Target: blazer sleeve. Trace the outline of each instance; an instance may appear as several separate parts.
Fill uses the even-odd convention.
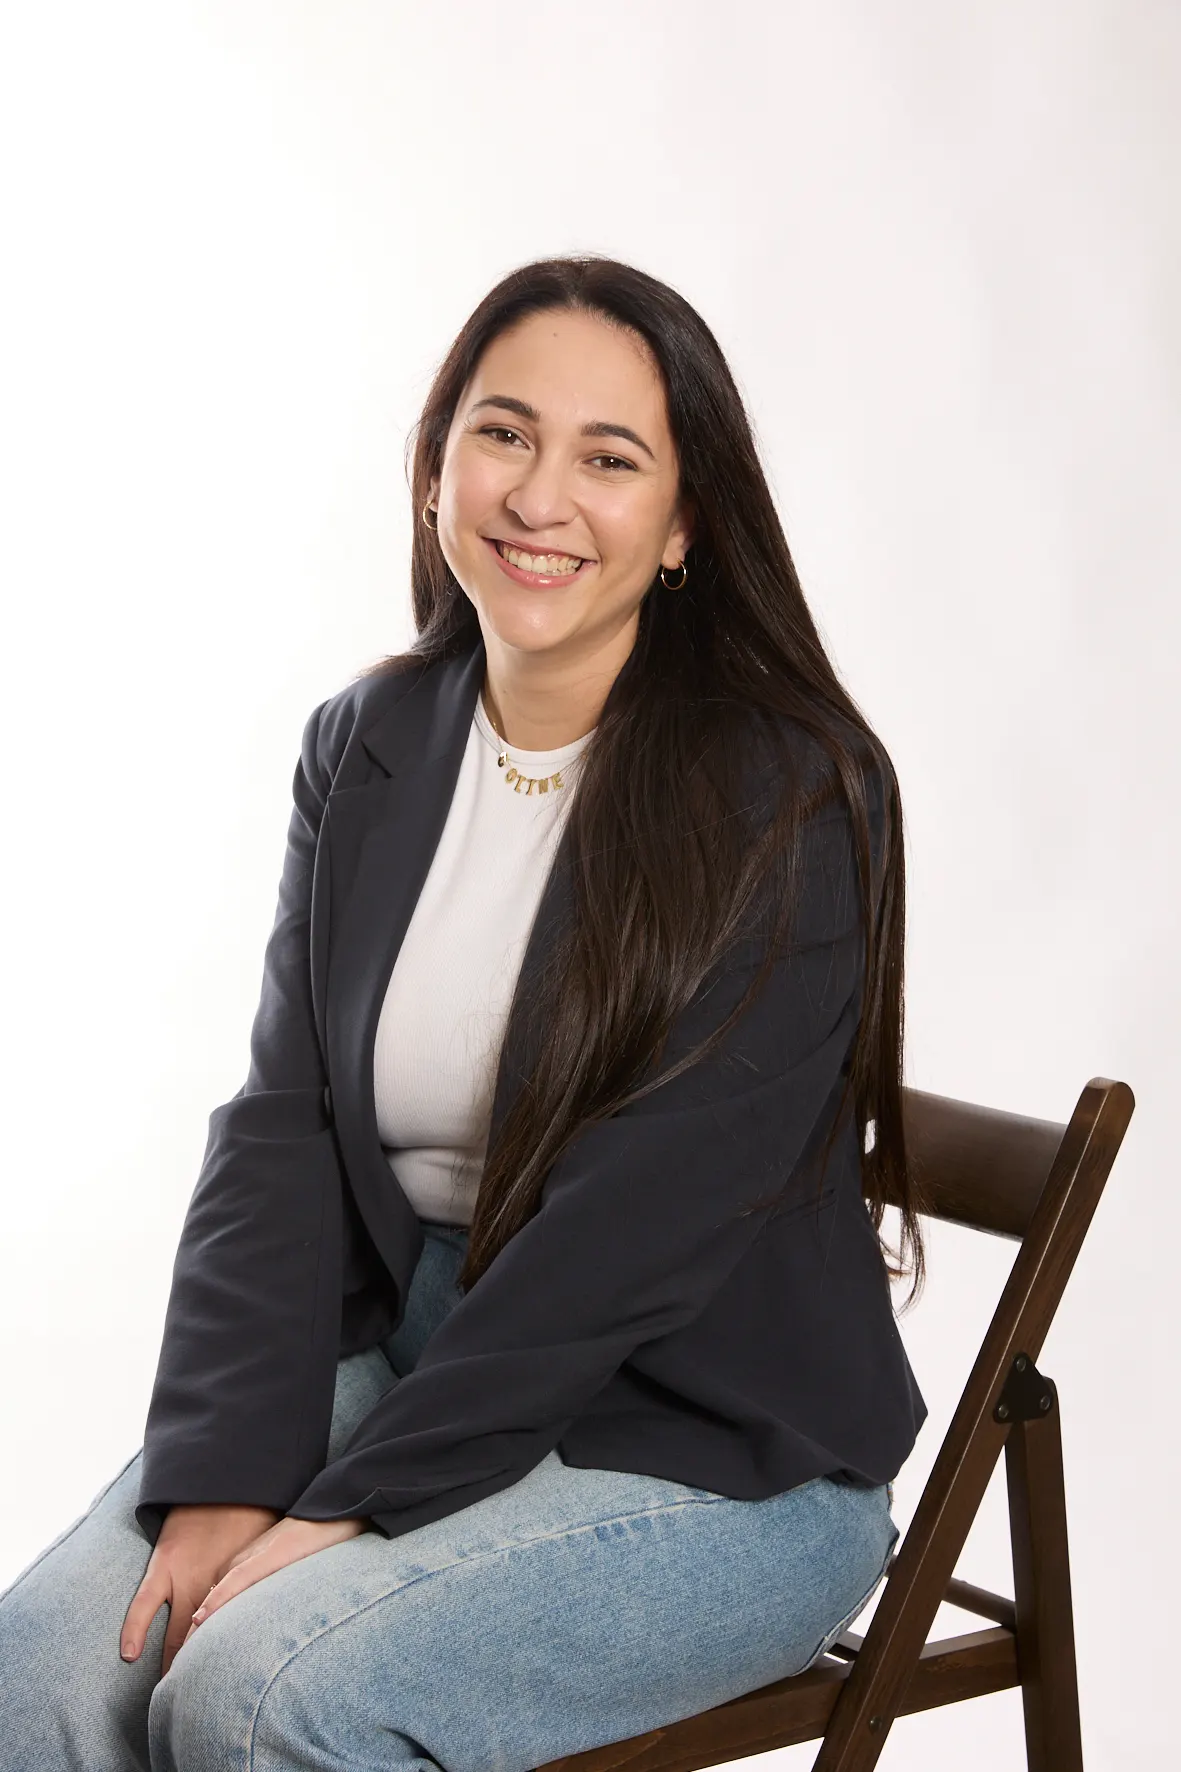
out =
[[[155,1381],[146,1420],[137,1522],[153,1543],[171,1504],[220,1502],[265,1506],[281,1514],[321,1466],[335,1371],[340,1313],[341,1169],[324,1096],[326,1080],[314,1021],[309,950],[310,910],[317,841],[331,776],[331,743],[320,731],[326,701],[311,712],[303,732],[275,918],[265,951],[261,996],[251,1030],[249,1071],[241,1090],[210,1114],[207,1146],[177,1247]]]
[[[830,1125],[860,1015],[864,954],[851,819],[830,806],[802,828],[801,894],[791,943],[752,1002],[710,1054],[634,1103],[583,1130],[550,1169],[537,1213],[519,1230],[429,1339],[414,1369],[396,1383],[359,1424],[343,1451],[286,1511],[294,1517],[323,1520],[366,1515],[386,1537],[401,1534],[506,1488],[536,1466],[633,1351],[696,1318],[756,1238],[776,1198],[808,1197],[816,1185],[815,1141]],[[659,1067],[665,1070],[717,1026],[740,1000],[766,952],[765,941],[747,936],[674,1021]],[[882,813],[870,793],[871,853],[878,848]]]

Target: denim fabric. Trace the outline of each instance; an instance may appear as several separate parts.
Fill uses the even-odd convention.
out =
[[[879,1583],[896,1537],[886,1486],[869,1490],[819,1478],[762,1501],[741,1501],[662,1478],[565,1466],[555,1451],[510,1488],[392,1540],[371,1531],[297,1562],[251,1586],[209,1617],[160,1680],[165,1608],[158,1613],[137,1664],[119,1658],[120,1626],[151,1552],[133,1517],[141,1460],[138,1452],[0,1597],[0,1767],[27,1772],[431,1772],[518,1772],[672,1722],[803,1669],[856,1617]],[[428,1337],[460,1297],[454,1283],[467,1240],[465,1227],[430,1224],[401,1327],[383,1343],[340,1361],[328,1457],[337,1457],[360,1419],[389,1386],[412,1369]]]

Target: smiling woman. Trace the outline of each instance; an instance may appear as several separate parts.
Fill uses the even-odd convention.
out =
[[[177,1253],[143,1449],[0,1599],[4,1745],[15,1765],[184,1771],[378,1765],[416,1772],[490,1764],[514,1772],[650,1730],[803,1669],[870,1599],[895,1541],[890,1488],[926,1414],[892,1317],[889,1273],[923,1270],[900,1111],[904,876],[900,801],[890,760],[832,669],[809,613],[733,379],[714,336],[682,295],[630,265],[587,256],[520,267],[479,303],[439,368],[412,441],[414,646],[375,665],[312,709],[303,732],[278,899],[243,1088],[211,1113],[209,1140]],[[898,1254],[879,1235],[886,1200],[902,1202]]]
[[[438,470],[429,478],[428,505],[436,513],[440,551],[477,611],[488,657],[489,702],[498,708],[504,741],[528,749],[557,747],[589,731],[608,687],[635,645],[640,608],[658,570],[682,568],[692,535],[692,515],[679,494],[679,462],[658,362],[643,335],[578,308],[530,313],[489,341],[455,407]],[[513,595],[509,585],[571,592],[569,596],[540,600]],[[604,439],[631,445],[629,456],[602,453]],[[490,412],[517,422],[488,423]],[[490,552],[497,571],[486,570]]]

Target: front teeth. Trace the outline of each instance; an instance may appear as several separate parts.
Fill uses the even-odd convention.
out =
[[[519,569],[539,574],[556,576],[567,575],[577,570],[582,562],[578,557],[550,555],[539,556],[525,553],[498,540],[495,545],[502,556],[511,563],[517,565]]]

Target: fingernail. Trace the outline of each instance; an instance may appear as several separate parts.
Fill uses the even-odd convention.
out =
[[[125,1642],[121,1648],[121,1655],[124,1660],[133,1660],[136,1658],[134,1644],[130,1642]]]
[[[202,1622],[207,1615],[205,1608],[202,1605],[193,1615],[193,1622],[198,1623]]]

